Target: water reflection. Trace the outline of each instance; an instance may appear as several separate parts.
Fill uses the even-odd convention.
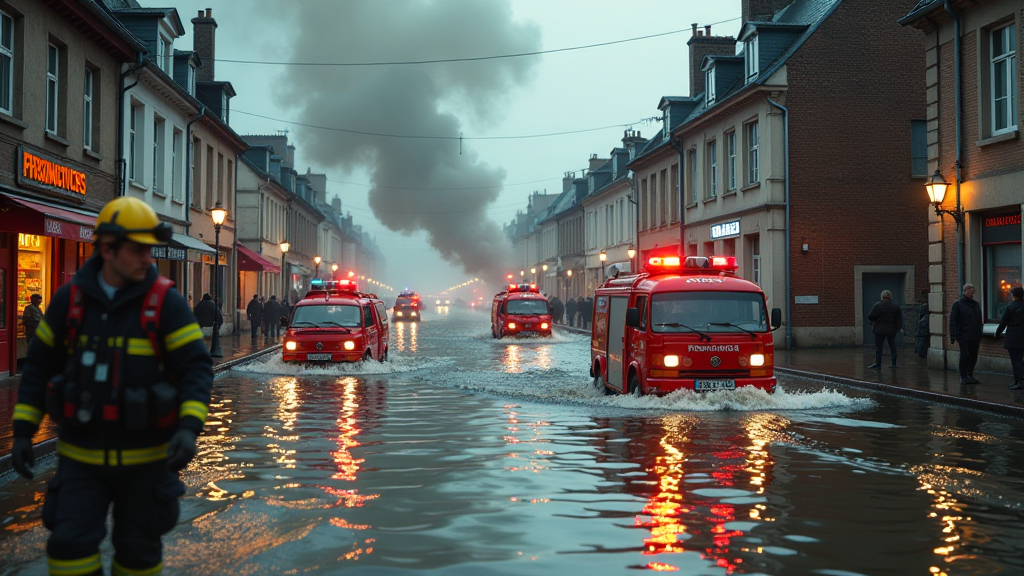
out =
[[[416,352],[418,345],[417,340],[418,322],[403,322],[399,321],[394,324],[396,341],[395,343],[398,350],[402,352]],[[408,331],[408,344],[406,341],[406,331]]]
[[[513,344],[505,347],[502,359],[502,363],[507,373],[517,373],[522,372],[521,357],[520,359],[521,348],[519,345]]]

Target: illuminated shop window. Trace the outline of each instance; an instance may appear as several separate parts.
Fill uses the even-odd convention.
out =
[[[982,221],[982,239],[984,254],[984,282],[983,289],[986,318],[987,322],[998,322],[1007,304],[1011,301],[1010,290],[1015,286],[1020,286],[1022,278],[1021,223],[1021,213],[987,216]]]

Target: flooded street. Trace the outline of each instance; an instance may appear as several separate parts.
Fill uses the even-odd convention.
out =
[[[199,457],[182,476],[187,488],[179,524],[165,539],[165,574],[624,574],[634,570],[674,571],[680,574],[962,575],[1024,573],[1024,421],[784,377],[774,397],[759,391],[697,395],[682,392],[663,398],[605,397],[588,376],[589,337],[560,331],[552,339],[492,340],[485,314],[452,310],[451,315],[428,314],[422,324],[396,324],[392,328],[390,362],[306,369],[281,363],[277,354],[219,376]],[[0,575],[45,574],[45,535],[39,516],[45,484],[53,474],[53,459],[40,464],[34,482],[7,477],[0,487]]]

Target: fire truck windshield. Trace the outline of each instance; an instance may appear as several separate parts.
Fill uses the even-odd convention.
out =
[[[654,332],[691,332],[687,327],[706,332],[764,332],[768,330],[764,303],[760,294],[755,292],[678,292],[655,294],[652,299],[651,308],[651,324]]]
[[[292,324],[300,327],[312,325],[319,326],[361,327],[362,323],[362,312],[359,306],[351,305],[307,305],[296,307]]]
[[[538,299],[515,299],[507,301],[506,313],[510,315],[544,315],[549,313],[548,308],[548,302]]]

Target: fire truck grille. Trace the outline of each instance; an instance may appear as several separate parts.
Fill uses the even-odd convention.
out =
[[[746,378],[750,377],[750,370],[688,370],[686,371],[679,371],[679,378]]]

